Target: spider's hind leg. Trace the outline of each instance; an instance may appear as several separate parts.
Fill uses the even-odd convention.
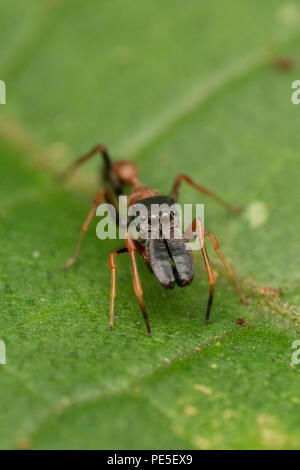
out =
[[[175,179],[171,192],[171,196],[176,202],[179,195],[179,190],[181,185],[183,181],[204,195],[209,197],[213,199],[224,207],[231,212],[240,212],[243,208],[239,206],[234,206],[225,201],[225,200],[213,192],[200,185],[195,182],[188,176],[184,174],[179,174]]]

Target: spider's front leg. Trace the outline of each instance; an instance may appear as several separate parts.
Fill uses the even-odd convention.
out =
[[[184,233],[185,240],[188,242],[197,236],[200,242],[202,252],[210,286],[208,302],[206,312],[206,322],[209,322],[211,307],[213,302],[215,283],[215,276],[208,256],[205,244],[204,237],[204,230],[202,222],[199,218],[196,218],[186,230]],[[193,232],[196,228],[196,234]]]
[[[110,193],[106,190],[100,190],[94,199],[92,207],[80,231],[80,234],[76,246],[74,254],[67,262],[62,268],[66,270],[70,268],[78,258],[82,242],[83,242],[84,236],[97,210],[97,208],[103,198],[104,197],[107,202],[115,206],[114,201]],[[115,208],[116,212],[116,216],[117,218],[116,222],[118,223],[118,213],[116,208]]]
[[[244,294],[237,278],[234,271],[231,267],[223,254],[220,249],[218,240],[216,238],[211,232],[206,232],[205,230],[204,235],[205,238],[210,238],[211,242],[212,242],[213,248],[219,257],[221,261],[225,267],[228,273],[233,281],[238,292],[240,297],[241,302],[246,305],[248,305],[248,302]]]
[[[111,272],[111,281],[110,302],[110,318],[109,327],[113,329],[114,323],[114,309],[116,293],[116,271],[117,267],[116,262],[116,256],[122,253],[127,253],[128,251],[127,247],[125,245],[124,247],[118,248],[112,251],[109,256],[109,265]]]
[[[128,252],[130,257],[131,265],[132,269],[133,281],[134,290],[139,302],[140,308],[146,325],[147,331],[149,336],[151,336],[151,329],[148,316],[144,302],[142,289],[139,275],[135,255],[137,251],[142,257],[144,253],[137,248],[133,240],[127,232],[125,239],[127,245],[121,248],[111,251],[109,259],[109,264],[111,271],[111,284],[110,317],[110,321],[109,325],[112,329],[114,321],[114,302],[116,295],[116,264],[115,259],[118,254]]]
[[[126,245],[130,256],[132,271],[133,278],[133,282],[135,294],[138,299],[141,311],[146,325],[147,331],[149,336],[151,336],[151,329],[147,312],[144,302],[143,297],[143,293],[142,289],[139,275],[136,260],[136,252],[137,250],[134,241],[127,232],[126,237]]]
[[[236,276],[233,270],[224,256],[220,249],[219,244],[215,236],[210,232],[205,232],[202,221],[198,218],[196,218],[184,233],[186,241],[189,241],[193,238],[197,235],[200,242],[206,268],[210,285],[210,290],[209,297],[206,314],[206,321],[208,322],[210,316],[210,312],[213,300],[215,281],[215,277],[207,254],[205,242],[205,238],[209,238],[212,242],[213,247],[226,269],[228,273],[232,279],[239,294],[241,300],[245,305],[249,304],[243,292]],[[196,235],[195,235],[194,231],[196,227]]]

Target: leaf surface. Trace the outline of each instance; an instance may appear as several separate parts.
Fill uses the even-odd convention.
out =
[[[158,5],[155,1],[26,2],[26,8],[13,0],[0,8],[1,78],[7,81],[7,104],[0,109],[1,198],[0,219],[0,338],[6,342],[7,365],[0,365],[0,448],[118,448],[122,449],[215,448],[299,448],[299,366],[291,364],[293,341],[299,338],[299,108],[291,104],[291,82],[299,77],[299,2],[290,3],[274,0],[271,7],[266,3],[231,0],[218,3],[192,0],[184,8],[180,0],[166,1]],[[218,276],[211,323],[203,322],[209,287],[200,254],[195,254],[196,277],[191,287],[164,292],[139,259],[139,267],[154,337],[148,339],[134,294],[127,255],[118,257],[116,313],[115,330],[108,330],[110,277],[107,254],[117,245],[113,240],[102,242],[95,237],[96,220],[87,235],[78,264],[67,273],[59,269],[72,253],[79,230],[87,214],[98,186],[97,161],[80,171],[67,188],[56,184],[53,177],[72,159],[99,141],[106,143],[114,154],[138,161],[142,180],[168,194],[176,174],[183,172],[232,203],[244,205],[244,213],[232,216],[188,187],[182,187],[181,202],[205,202],[205,226],[217,236],[224,252],[234,267],[249,299],[249,307],[242,306],[228,277],[210,248],[209,252]],[[292,70],[281,71],[271,66],[272,59],[282,55],[293,58]],[[246,320],[242,326],[236,322],[241,316]]]

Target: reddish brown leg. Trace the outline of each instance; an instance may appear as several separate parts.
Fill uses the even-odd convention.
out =
[[[91,150],[78,158],[63,172],[59,178],[60,182],[64,180],[68,177],[81,165],[86,162],[94,156],[99,153],[101,154],[104,160],[105,166],[107,173],[107,175],[112,185],[114,190],[117,194],[121,194],[121,187],[120,182],[116,174],[113,169],[113,168],[107,148],[103,144],[99,144],[94,146]]]
[[[197,235],[200,242],[203,256],[206,270],[208,275],[209,284],[210,284],[209,296],[206,313],[206,322],[209,322],[211,308],[213,301],[214,292],[215,284],[215,278],[206,249],[204,238],[204,230],[202,222],[200,219],[195,219],[185,232],[185,236],[187,240],[191,240],[193,233],[196,228],[197,232]]]
[[[64,265],[63,269],[67,270],[68,269],[72,266],[77,259],[79,254],[82,242],[86,231],[87,231],[91,221],[95,214],[98,206],[100,203],[103,197],[105,197],[106,201],[111,204],[114,204],[114,202],[111,195],[110,194],[107,190],[101,190],[96,196],[95,198],[91,209],[86,220],[83,225],[81,229],[78,241],[75,250],[73,257],[69,259],[65,265]]]
[[[147,331],[149,336],[151,336],[151,329],[147,312],[145,306],[143,298],[143,294],[140,279],[136,262],[135,254],[136,250],[134,242],[130,237],[128,233],[127,235],[126,242],[126,246],[128,250],[130,256],[133,278],[134,290],[139,302],[140,308],[142,312],[143,317],[146,324]]]
[[[240,211],[241,207],[237,206],[233,206],[228,203],[216,194],[197,184],[188,176],[183,174],[179,174],[176,178],[173,185],[171,193],[171,197],[176,201],[177,201],[179,192],[180,184],[181,186],[182,181],[184,181],[191,186],[203,194],[215,200],[232,212]]]
[[[239,294],[240,298],[243,303],[247,305],[249,303],[248,302],[241,288],[237,278],[233,270],[229,264],[221,251],[219,247],[219,244],[216,238],[213,234],[209,232],[205,232],[204,236],[210,238],[214,249],[218,255],[226,269],[228,273],[231,277],[234,283]]]
[[[62,180],[68,177],[81,165],[98,153],[102,155],[104,160],[107,167],[111,167],[111,164],[107,148],[101,144],[97,144],[99,145],[94,146],[91,150],[78,158],[64,171],[60,177],[61,181]]]
[[[115,259],[117,255],[123,253],[128,252],[128,249],[126,247],[122,247],[112,251],[109,256],[109,266],[111,270],[111,281],[110,302],[110,318],[109,327],[113,329],[114,321],[114,306],[116,294],[116,268],[117,268],[116,264]]]

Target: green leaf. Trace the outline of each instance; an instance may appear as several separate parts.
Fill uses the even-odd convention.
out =
[[[7,86],[7,104],[0,107],[1,184],[0,189],[0,339],[6,343],[7,365],[0,365],[0,448],[119,448],[123,449],[222,448],[294,449],[300,447],[299,406],[300,366],[292,363],[293,341],[299,338],[299,172],[298,139],[300,119],[299,108],[291,103],[291,83],[300,76],[299,45],[300,2],[272,1],[272,7],[257,0],[251,2],[232,0],[217,3],[193,0],[184,6],[181,1],[82,2],[26,2],[26,9],[14,0],[1,7],[0,24],[0,69]],[[189,187],[182,187],[181,202],[205,202],[205,227],[215,234],[235,270],[249,299],[249,307],[241,305],[231,282],[210,247],[209,252],[218,276],[211,321],[207,326],[204,317],[209,288],[200,253],[195,254],[196,277],[189,288],[163,291],[139,258],[139,268],[154,337],[148,339],[133,290],[127,254],[118,258],[115,330],[108,330],[110,283],[108,256],[117,243],[98,240],[95,235],[96,219],[87,234],[78,263],[67,273],[60,268],[72,253],[78,234],[98,187],[97,161],[81,169],[66,188],[57,184],[54,177],[70,161],[99,141],[107,144],[114,154],[138,161],[142,181],[168,194],[176,174],[183,172],[231,202],[246,207],[242,214],[231,216]],[[280,55],[292,58],[292,69],[284,71],[271,65]],[[242,316],[246,321],[241,326],[236,320]]]

